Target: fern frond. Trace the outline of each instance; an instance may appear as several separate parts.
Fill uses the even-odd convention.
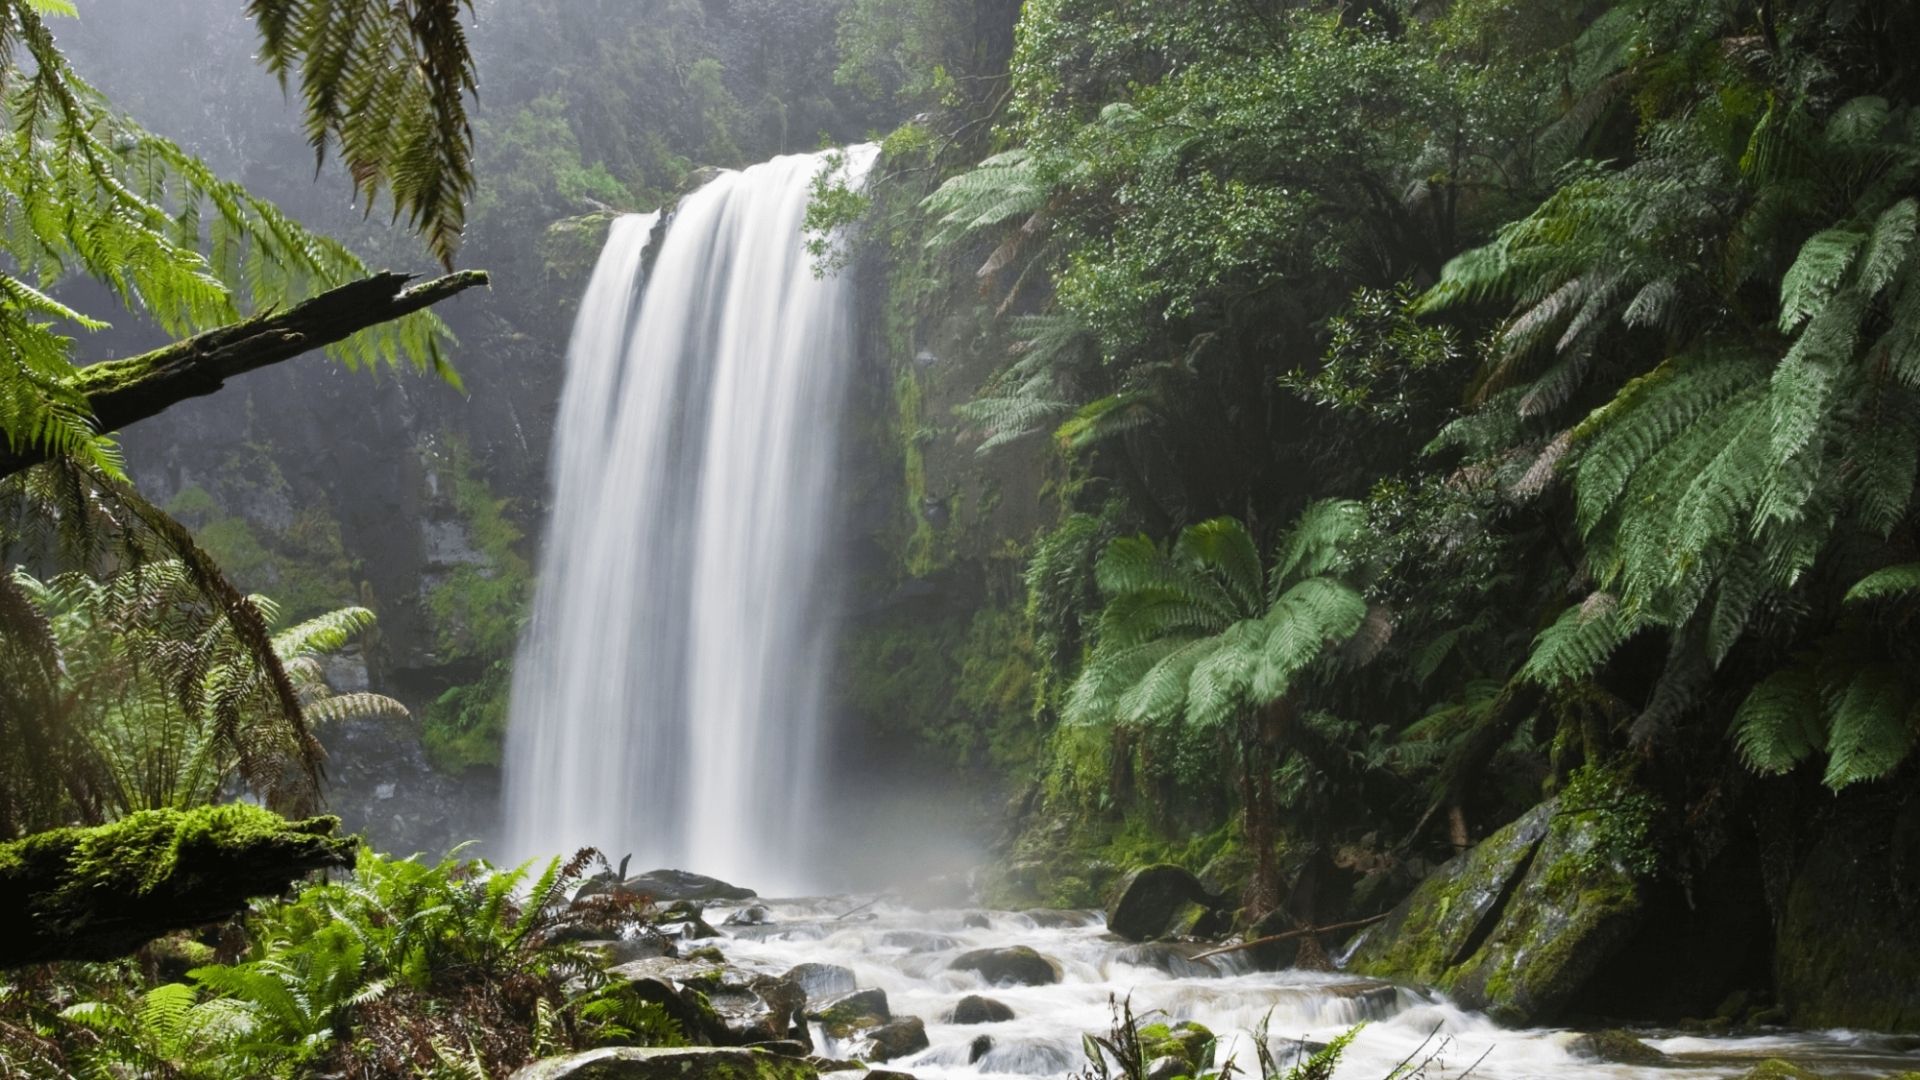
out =
[[[1781,669],[1754,687],[1735,714],[1732,732],[1737,749],[1750,768],[1762,773],[1782,774],[1826,744],[1821,724],[1822,706],[1819,683],[1814,667],[1801,662]]]
[[[1869,574],[1855,583],[1844,596],[1847,603],[1860,603],[1895,598],[1905,598],[1920,592],[1920,562],[1884,567]]]

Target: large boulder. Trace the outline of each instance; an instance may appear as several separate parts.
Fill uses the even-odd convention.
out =
[[[1014,1019],[1015,1014],[1010,1007],[997,1000],[977,995],[966,995],[959,1000],[949,1016],[949,1022],[959,1025],[968,1025],[1003,1022]]]
[[[869,988],[848,993],[821,1003],[807,1014],[807,1019],[819,1023],[828,1036],[837,1040],[844,1040],[862,1031],[879,1027],[892,1019],[887,997],[883,989]]]
[[[728,1047],[806,1037],[805,1011],[806,993],[792,978],[750,972],[715,962],[659,957],[619,965],[609,970],[610,980],[625,982],[640,998],[660,1004],[691,1039]]]
[[[1504,1024],[1535,1025],[1553,1022],[1577,996],[1590,978],[1630,940],[1646,917],[1648,867],[1645,863],[1650,801],[1617,774],[1596,774],[1588,782],[1572,784],[1564,798],[1543,804],[1441,869],[1407,898],[1357,951],[1349,968],[1368,974],[1427,983],[1447,991],[1462,1006],[1484,1010]]]
[[[1896,1032],[1920,1032],[1920,937],[1913,928],[1920,925],[1920,796],[1901,791],[1849,793],[1818,809],[1819,817],[1803,856],[1791,872],[1778,907],[1774,971],[1778,999],[1795,1025],[1815,1028],[1844,1027]]]
[[[757,894],[754,890],[730,884],[715,878],[678,870],[658,869],[622,882],[624,890],[650,896],[657,901],[691,901],[742,900],[754,898]]]
[[[580,897],[609,892],[648,897],[657,902],[731,900],[751,899],[757,895],[753,890],[733,885],[714,878],[679,870],[660,869],[615,882],[609,877],[592,880],[582,885],[576,896]]]
[[[974,971],[990,984],[1047,985],[1060,981],[1060,971],[1057,964],[1027,946],[979,949],[963,953],[950,963],[953,970]]]
[[[1558,805],[1549,800],[1431,873],[1379,926],[1368,931],[1348,963],[1350,971],[1439,985],[1453,968],[1468,958],[1498,915],[1500,906],[1531,862]]]
[[[852,992],[857,988],[856,976],[852,970],[840,965],[812,962],[804,962],[786,972],[786,977],[795,981],[805,992],[809,1000],[821,1000]]]
[[[510,1080],[818,1080],[819,1071],[805,1059],[779,1055],[758,1049],[697,1047],[679,1048],[608,1047],[534,1062],[513,1073]]]
[[[1136,942],[1152,940],[1173,934],[1190,933],[1207,925],[1209,914],[1222,906],[1194,874],[1176,865],[1160,864],[1138,869],[1128,874],[1115,889],[1113,901],[1107,910],[1107,924],[1112,933]]]
[[[1142,1058],[1150,1062],[1171,1058],[1181,1064],[1180,1075],[1198,1076],[1212,1065],[1216,1038],[1208,1028],[1194,1021],[1183,1021],[1176,1024],[1156,1023],[1140,1026],[1137,1031]]]
[[[908,1056],[928,1048],[930,1044],[923,1021],[917,1017],[903,1017],[871,1030],[855,1052],[855,1056],[866,1061],[885,1062]]]
[[[1637,1066],[1666,1066],[1672,1063],[1670,1057],[1626,1030],[1607,1029],[1578,1035],[1567,1047],[1575,1056],[1605,1062]]]

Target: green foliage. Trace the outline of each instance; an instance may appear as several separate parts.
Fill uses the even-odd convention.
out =
[[[119,468],[111,444],[91,428],[68,328],[97,329],[106,324],[54,299],[48,290],[69,275],[97,280],[127,309],[175,334],[204,330],[366,275],[367,267],[340,244],[307,231],[270,204],[213,174],[203,162],[118,115],[67,63],[42,17],[64,9],[14,0],[0,7],[0,109],[15,137],[0,142],[0,190],[5,192],[4,243],[12,269],[0,278],[0,334],[7,360],[0,368],[0,433],[9,447],[50,449],[112,472]],[[439,108],[447,86],[416,83],[407,75],[343,85],[350,71],[325,64],[299,67],[313,101],[333,101],[316,132],[344,134],[349,111],[355,136],[349,158],[369,168],[354,175],[365,186],[389,183],[446,256],[457,233],[466,147],[464,140],[442,146],[430,162],[408,158],[401,177],[371,143],[419,136],[417,129],[383,125],[400,97],[422,109]],[[329,350],[349,365],[394,364],[401,355],[452,376],[441,352],[447,331],[434,316],[422,313],[355,336]],[[382,24],[432,52],[435,64],[464,64],[457,23],[445,21],[452,0],[413,25],[395,9]],[[275,32],[298,8],[316,14],[339,6],[258,0],[271,62],[283,66],[303,62],[308,46]],[[369,61],[369,41],[349,41],[336,58],[359,66]]]
[[[553,859],[535,876],[533,863],[501,872],[482,862],[445,861],[434,865],[363,852],[350,879],[309,884],[290,900],[259,904],[248,919],[248,953],[231,963],[202,964],[187,973],[189,982],[83,1001],[60,1009],[46,1030],[71,1045],[74,1065],[104,1076],[132,1067],[151,1074],[199,1078],[303,1076],[348,1064],[390,1075],[435,1075],[447,1069],[481,1069],[481,1075],[499,1075],[537,1055],[607,1044],[680,1045],[682,1036],[658,1005],[637,1000],[607,978],[605,957],[565,940],[584,923],[617,929],[640,914],[614,905],[577,905],[566,900],[592,862],[586,851],[565,864]]]
[[[1368,610],[1357,590],[1328,574],[1338,565],[1340,547],[1352,538],[1357,504],[1330,502],[1309,506],[1280,546],[1270,571],[1265,571],[1252,537],[1237,520],[1220,518],[1187,528],[1169,550],[1142,536],[1120,538],[1110,543],[1096,568],[1105,604],[1095,645],[1068,696],[1064,716],[1068,722],[1150,726],[1180,723],[1199,730],[1222,727],[1287,696],[1299,674],[1358,632]]]
[[[1426,402],[1421,401],[1421,375],[1450,367],[1462,357],[1456,328],[1422,323],[1411,314],[1416,294],[1407,282],[1391,290],[1357,289],[1347,310],[1329,320],[1327,328],[1328,344],[1320,368],[1311,375],[1299,367],[1280,378],[1281,384],[1319,405],[1337,409],[1360,410],[1381,421],[1403,420]]]
[[[301,805],[311,797],[299,779],[299,767],[312,753],[305,723],[322,724],[364,714],[405,718],[407,710],[391,699],[371,694],[334,695],[325,682],[324,661],[373,624],[371,611],[345,607],[273,633],[271,660],[265,663],[225,610],[210,604],[188,565],[178,560],[144,563],[99,580],[74,571],[42,582],[16,569],[8,587],[30,607],[57,676],[47,696],[57,703],[56,737],[76,744],[75,759],[62,765],[38,758],[32,742],[13,748],[28,759],[8,764],[9,773],[53,767],[69,770],[64,779],[72,795],[56,804],[15,809],[26,821],[107,820],[143,810],[184,809],[219,801],[237,784],[274,805]],[[257,596],[245,601],[271,624],[276,608]],[[289,721],[282,694],[290,694],[300,711]]]
[[[447,494],[460,535],[471,549],[469,557],[448,569],[427,591],[427,610],[431,619],[435,645],[444,662],[477,666],[479,677],[446,688],[425,711],[422,739],[436,763],[452,770],[478,764],[497,764],[506,733],[511,660],[531,595],[532,567],[520,550],[522,533],[509,515],[511,503],[493,494],[463,441],[450,438],[428,458]]]
[[[335,150],[362,197],[371,203],[385,190],[391,193],[396,218],[404,214],[444,264],[451,266],[465,220],[464,206],[473,191],[472,138],[466,98],[477,90],[477,76],[460,17],[463,6],[472,15],[472,0],[419,0],[403,6],[372,0],[249,0],[248,12],[260,29],[263,63],[286,84],[297,79],[307,133],[318,163]]]

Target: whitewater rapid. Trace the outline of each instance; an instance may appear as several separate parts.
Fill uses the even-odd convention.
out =
[[[1342,1080],[1382,1080],[1402,1062],[1425,1063],[1429,1080],[1531,1080],[1548,1077],[1600,1080],[1703,1080],[1736,1076],[1766,1057],[1789,1058],[1831,1077],[1879,1077],[1920,1067],[1913,1041],[1841,1031],[1713,1037],[1654,1031],[1640,1033],[1648,1044],[1672,1056],[1668,1067],[1639,1067],[1594,1061],[1575,1053],[1573,1030],[1504,1028],[1432,991],[1336,973],[1255,970],[1237,953],[1196,961],[1185,957],[1205,946],[1132,945],[1108,933],[1100,912],[1005,912],[958,909],[923,912],[885,901],[858,911],[867,897],[747,902],[767,907],[768,925],[723,927],[717,944],[735,966],[778,974],[806,962],[850,968],[859,987],[885,990],[894,1017],[917,1016],[926,1022],[930,1048],[885,1065],[926,1080],[981,1080],[999,1077],[1066,1077],[1085,1067],[1081,1033],[1106,1033],[1114,1000],[1128,1000],[1142,1023],[1195,1020],[1221,1036],[1216,1062],[1232,1059],[1244,1074],[1259,1075],[1250,1035],[1263,1021],[1282,1058],[1298,1040],[1322,1044],[1364,1022],[1335,1075]],[[951,970],[950,961],[967,949],[1026,945],[1057,963],[1062,980],[1045,986],[989,986],[975,972]],[[982,993],[1011,1007],[1014,1020],[960,1026],[945,1020],[960,997]],[[851,1044],[835,1044],[815,1025],[816,1050],[829,1056],[851,1052]],[[712,905],[707,920],[718,925],[735,905]],[[983,1057],[970,1062],[982,1034],[993,1040]]]

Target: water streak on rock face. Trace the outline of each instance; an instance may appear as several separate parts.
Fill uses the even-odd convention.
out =
[[[794,889],[804,884],[819,794],[823,671],[834,615],[821,579],[830,554],[840,418],[852,358],[850,288],[840,276],[816,277],[801,232],[812,181],[829,158],[798,154],[721,175],[679,203],[642,283],[652,215],[617,221],[579,309],[556,433],[552,508],[534,613],[516,664],[507,752],[505,847],[516,858],[597,845],[615,858],[632,851],[635,868],[672,866]],[[843,155],[849,181],[859,182],[878,151],[858,146]]]

